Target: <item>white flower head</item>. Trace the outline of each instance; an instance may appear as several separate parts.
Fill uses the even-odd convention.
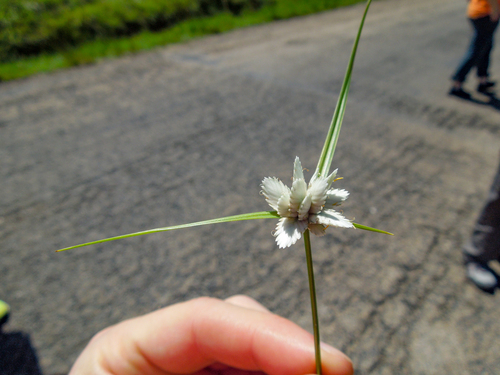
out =
[[[289,247],[298,241],[306,229],[316,235],[321,236],[325,234],[325,229],[329,226],[334,226],[346,228],[353,228],[353,223],[332,208],[346,200],[349,194],[345,189],[329,189],[334,181],[338,170],[326,177],[315,174],[311,179],[308,185],[305,181],[300,160],[296,157],[294,165],[293,181],[291,189],[275,177],[265,177],[261,184],[262,192],[270,206],[281,216],[276,228],[275,235],[277,244],[281,248]]]

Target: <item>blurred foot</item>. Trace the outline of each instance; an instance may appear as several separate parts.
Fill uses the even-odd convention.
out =
[[[463,88],[459,87],[461,88],[452,87],[449,92],[449,95],[458,97],[464,99],[471,99],[471,94],[463,90]]]
[[[492,95],[494,92],[492,89],[492,87],[496,84],[493,82],[488,82],[484,83],[480,83],[477,88],[477,91],[484,94],[488,95]]]
[[[467,277],[479,288],[483,290],[492,293],[498,285],[498,280],[496,274],[486,265],[476,262],[467,262],[466,267]]]
[[[486,81],[480,83],[483,85],[487,87],[492,87],[496,85],[496,82],[494,81],[490,81],[486,80]]]

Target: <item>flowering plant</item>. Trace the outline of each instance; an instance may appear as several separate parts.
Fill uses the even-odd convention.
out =
[[[316,296],[310,238],[309,232],[322,237],[328,227],[354,228],[387,234],[391,233],[352,222],[335,209],[348,198],[349,192],[343,189],[332,189],[331,185],[337,180],[337,170],[329,173],[345,110],[355,56],[361,33],[371,0],[367,0],[366,6],[352,51],[337,104],[319,160],[317,167],[308,184],[305,180],[303,170],[300,160],[297,156],[294,163],[292,184],[291,188],[275,177],[265,177],[261,184],[261,192],[273,211],[267,211],[243,214],[172,226],[147,230],[98,240],[80,244],[57,250],[62,251],[95,244],[142,235],[198,226],[226,222],[272,218],[279,219],[274,233],[278,247],[283,248],[292,246],[302,237],[304,238],[311,299],[317,374],[322,375],[320,352],[320,343]]]
[[[298,157],[296,157],[294,165],[293,181],[291,190],[275,177],[265,177],[262,183],[262,192],[270,206],[275,209],[281,218],[278,223],[275,234],[277,243],[280,248],[288,247],[296,243],[303,233],[307,230],[316,235],[321,236],[325,234],[325,229],[329,226],[352,228],[354,224],[332,208],[346,200],[349,194],[346,190],[333,189],[329,190],[331,185],[336,179],[337,170],[325,177],[318,174],[314,175],[307,186],[303,173],[302,166]]]

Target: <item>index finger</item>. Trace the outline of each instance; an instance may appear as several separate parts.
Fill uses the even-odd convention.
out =
[[[199,298],[187,302],[178,304],[135,319],[129,320],[114,327],[120,335],[124,335],[119,348],[112,349],[114,361],[107,364],[120,367],[125,364],[123,356],[135,358],[132,367],[137,368],[140,373],[165,373],[188,374],[193,373],[215,363],[220,363],[243,370],[261,371],[271,375],[296,375],[311,374],[315,372],[314,348],[312,335],[288,320],[271,313],[254,310],[210,298]],[[347,375],[353,373],[351,361],[342,353],[330,347],[325,347],[322,351],[322,364],[324,375]],[[159,372],[149,372],[152,367]],[[125,336],[130,334],[130,341]],[[122,370],[113,373],[124,373]]]

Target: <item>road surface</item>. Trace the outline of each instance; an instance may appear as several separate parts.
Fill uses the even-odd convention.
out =
[[[0,297],[10,303],[14,313],[6,330],[24,330],[30,333],[45,374],[64,374],[93,334],[110,324],[183,300],[204,295],[222,298],[243,292],[311,331],[306,270],[302,244],[280,251],[271,236],[275,220],[241,222],[147,236],[55,254],[55,249],[91,240],[140,230],[269,209],[258,190],[263,176],[276,176],[288,183],[296,155],[309,170],[314,170],[334,108],[363,5],[245,29],[118,59],[0,85],[0,257]],[[447,96],[449,77],[466,49],[470,33],[463,0],[387,0],[374,3],[367,19],[355,67],[344,125],[333,164],[344,178],[335,184],[351,193],[342,210],[357,222],[394,232],[393,237],[356,230],[330,229],[328,236],[313,239],[322,338],[350,355],[358,374],[497,374],[500,368],[499,296],[483,294],[466,280],[459,248],[467,239],[497,166],[500,134],[500,112],[493,104],[467,102]],[[492,74],[499,77],[500,52],[495,49]],[[466,87],[472,90],[476,80],[471,76]]]

